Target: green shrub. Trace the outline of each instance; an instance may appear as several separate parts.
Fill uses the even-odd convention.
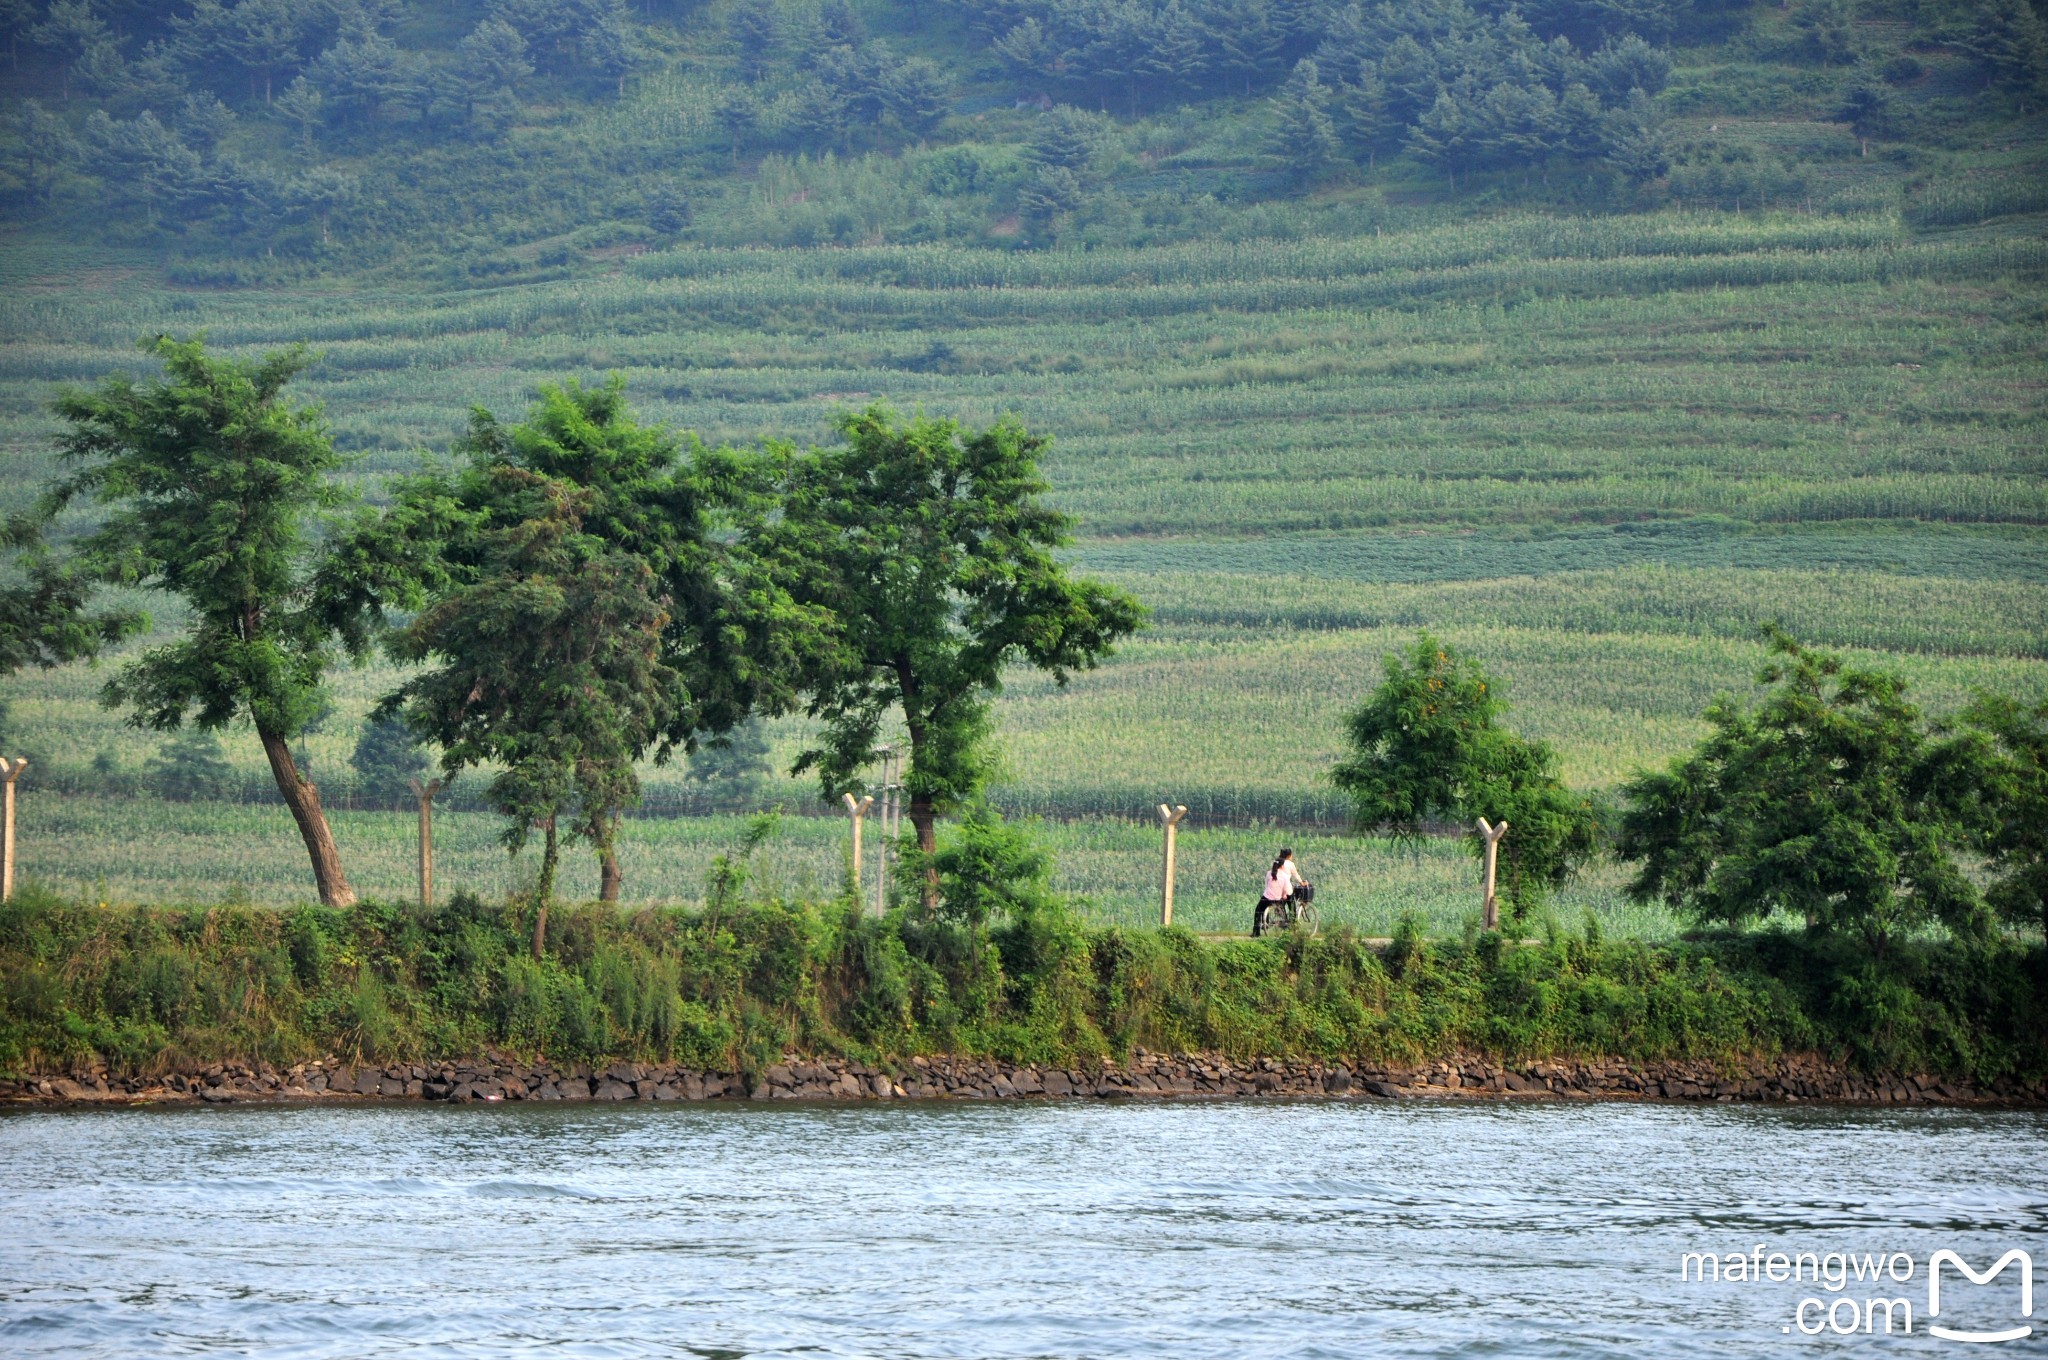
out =
[[[981,930],[906,913],[869,917],[850,904],[756,903],[712,913],[568,906],[548,958],[532,960],[516,912],[463,895],[436,912],[371,903],[350,911],[271,912],[249,907],[99,907],[25,890],[0,908],[0,1070],[44,1069],[95,1059],[132,1072],[236,1058],[285,1064],[327,1053],[374,1061],[430,1061],[502,1051],[596,1064],[629,1058],[756,1074],[792,1049],[888,1061],[933,1051],[1082,1065],[1136,1049],[1399,1062],[1466,1048],[1515,1059],[1597,1055],[1725,1061],[1811,1049],[1876,1068],[1961,1073],[1979,1081],[2048,1069],[2048,949],[1903,939],[1881,963],[1830,940],[1769,928],[1664,946],[1554,930],[1543,944],[1516,944],[1496,934],[1430,940],[1411,917],[1382,953],[1350,933],[1211,942],[1182,929],[1088,928],[1055,902]]]

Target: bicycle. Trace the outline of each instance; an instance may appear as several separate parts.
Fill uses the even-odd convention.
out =
[[[1278,902],[1267,903],[1262,928],[1267,931],[1284,928],[1298,930],[1310,936],[1317,935],[1319,928],[1319,917],[1313,904],[1314,890],[1312,885],[1304,883],[1296,887],[1292,895]]]

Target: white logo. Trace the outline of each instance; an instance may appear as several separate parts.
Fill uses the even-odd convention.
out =
[[[2032,1317],[2032,1259],[2025,1250],[2011,1249],[1988,1270],[1981,1273],[1973,1269],[1954,1250],[1942,1249],[1933,1253],[1928,1262],[1928,1316],[1930,1320],[1940,1313],[1940,1273],[1943,1262],[1951,1264],[1973,1284],[1988,1284],[2008,1266],[2017,1262],[2020,1270],[2020,1314],[2024,1317]],[[2024,1339],[2032,1334],[2031,1324],[2025,1324],[1998,1332],[1979,1332],[1950,1329],[1930,1322],[1928,1330],[1932,1335],[1955,1341],[1989,1343]]]

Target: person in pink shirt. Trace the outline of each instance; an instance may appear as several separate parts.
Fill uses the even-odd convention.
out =
[[[1290,848],[1282,848],[1269,870],[1259,899],[1256,904],[1251,934],[1255,939],[1262,934],[1267,913],[1290,899],[1298,887],[1307,885],[1301,877]]]

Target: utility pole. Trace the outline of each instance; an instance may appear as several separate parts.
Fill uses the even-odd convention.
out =
[[[1484,893],[1482,909],[1482,928],[1489,931],[1499,929],[1496,889],[1497,845],[1509,828],[1505,821],[1491,827],[1483,816],[1477,822],[1477,828],[1485,843],[1484,860]]]
[[[842,795],[851,823],[851,866],[854,898],[858,901],[862,884],[862,839],[863,817],[876,801],[871,794],[858,800],[849,792]]]
[[[422,908],[432,907],[433,856],[431,814],[432,800],[446,785],[445,779],[431,779],[423,781],[417,777],[408,777],[407,783],[418,802],[418,894]]]
[[[4,779],[4,794],[0,794],[0,802],[4,802],[4,811],[0,811],[0,901],[10,899],[13,894],[16,859],[16,831],[15,827],[16,781],[28,763],[26,758],[0,758],[0,779]]]
[[[1171,808],[1162,802],[1157,809],[1164,832],[1164,849],[1162,887],[1162,928],[1172,926],[1175,885],[1177,829],[1189,810],[1185,805],[1175,805]]]

